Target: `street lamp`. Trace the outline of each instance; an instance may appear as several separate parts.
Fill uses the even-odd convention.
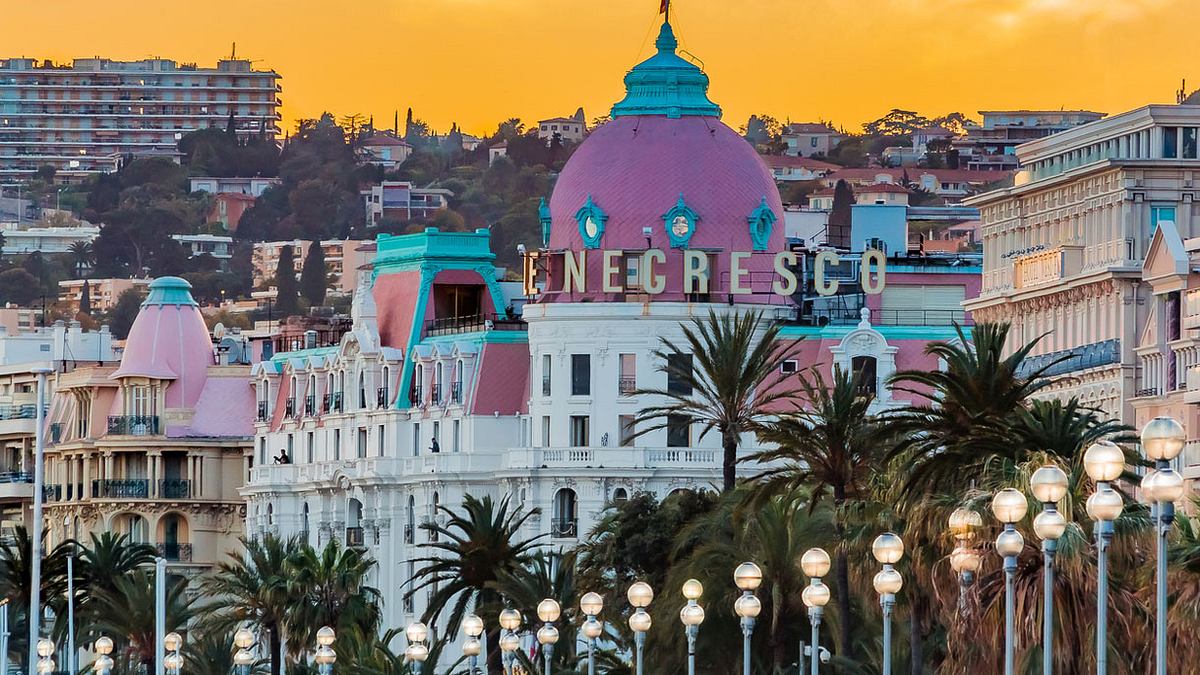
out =
[[[36,652],[39,658],[37,664],[37,672],[43,675],[47,675],[55,671],[55,663],[52,656],[55,650],[55,646],[53,642],[46,638],[40,638],[36,644]]]
[[[695,675],[695,650],[698,628],[705,618],[705,613],[702,607],[697,602],[703,593],[703,587],[700,581],[693,578],[686,581],[682,587],[682,593],[687,601],[684,607],[680,611],[680,619],[685,628],[685,634],[687,638],[688,652],[688,675]]]
[[[183,663],[183,659],[179,652],[183,642],[182,636],[177,632],[172,631],[164,637],[163,642],[165,649],[169,653],[164,656],[163,665],[168,675],[179,675]]]
[[[553,624],[561,616],[561,607],[557,601],[553,599],[547,598],[538,603],[537,614],[543,624],[536,633],[536,637],[542,648],[544,663],[544,675],[550,675],[552,670],[552,658],[554,646],[559,639],[559,631]]]
[[[1169,465],[1183,450],[1187,434],[1180,423],[1169,417],[1160,416],[1153,419],[1143,428],[1140,439],[1142,448],[1147,457],[1155,461],[1155,470],[1148,472],[1143,479],[1141,486],[1145,495],[1155,506],[1154,511],[1157,540],[1156,593],[1157,599],[1156,616],[1156,675],[1166,675],[1167,573],[1166,558],[1167,540],[1174,518],[1174,503],[1183,495],[1183,478]]]
[[[1107,621],[1108,589],[1107,552],[1114,533],[1113,522],[1119,517],[1123,509],[1123,501],[1121,495],[1110,487],[1110,483],[1121,476],[1125,468],[1124,450],[1108,440],[1101,440],[1091,445],[1086,451],[1083,459],[1086,472],[1096,483],[1096,490],[1088,499],[1086,505],[1088,515],[1095,521],[1094,529],[1098,559],[1096,653],[1097,674],[1104,675],[1107,671]]]
[[[652,588],[647,583],[639,581],[631,585],[627,592],[627,597],[630,603],[635,609],[628,619],[629,626],[634,633],[636,658],[635,662],[636,666],[635,675],[642,675],[643,669],[643,652],[647,633],[652,624],[651,616],[645,609],[653,599],[654,595]]]
[[[740,617],[743,636],[743,675],[750,675],[751,669],[751,641],[756,617],[761,613],[762,607],[761,601],[753,593],[762,584],[762,571],[754,562],[744,562],[735,569],[734,574],[735,585],[742,591],[742,595],[736,600],[734,605],[735,613]]]
[[[516,633],[522,622],[522,616],[518,610],[511,608],[504,608],[499,615],[499,623],[503,632],[499,641],[502,654],[502,665],[506,672],[511,672],[516,651],[520,648],[520,639]]]
[[[956,542],[955,548],[950,559],[952,569],[960,578],[960,602],[966,589],[974,583],[974,576],[979,570],[981,563],[980,555],[973,548],[972,541],[976,535],[976,531],[982,527],[982,516],[976,511],[967,507],[958,507],[950,515],[948,525],[950,531]]]
[[[94,664],[94,669],[98,675],[108,675],[111,671],[114,664],[113,660],[110,656],[114,646],[112,640],[106,636],[101,636],[94,642],[94,650],[99,655]]]
[[[804,588],[802,595],[802,600],[807,607],[811,626],[811,638],[813,658],[810,659],[812,675],[816,675],[819,671],[819,661],[817,657],[820,652],[819,639],[819,629],[824,607],[830,599],[830,590],[821,580],[829,571],[832,562],[827,552],[820,548],[811,548],[802,555],[801,566],[803,573],[810,578],[810,585]]]
[[[467,638],[462,647],[464,655],[468,657],[469,663],[469,675],[475,675],[477,667],[478,656],[483,650],[479,639],[484,630],[484,623],[481,617],[474,614],[469,614],[463,618],[461,623],[462,629]]]
[[[333,665],[336,660],[336,654],[332,647],[336,637],[335,630],[329,626],[323,626],[316,632],[316,639],[318,647],[315,653],[314,659],[318,665],[319,675],[328,675],[332,672]]]
[[[1004,488],[994,495],[991,505],[993,513],[998,520],[1004,524],[1004,529],[998,536],[995,543],[996,552],[1003,557],[1005,580],[1005,675],[1013,675],[1015,659],[1014,628],[1015,618],[1014,580],[1018,558],[1024,547],[1024,538],[1015,528],[1015,523],[1020,521],[1025,517],[1028,507],[1026,498],[1021,492],[1013,488]]]
[[[428,637],[428,629],[426,625],[420,622],[415,622],[408,625],[405,632],[408,643],[405,654],[406,658],[413,664],[414,674],[420,675],[424,661],[428,658],[429,652],[425,642]]]
[[[596,641],[603,631],[603,624],[595,617],[603,610],[603,598],[595,592],[588,592],[581,598],[580,606],[586,618],[581,629],[587,639],[588,657],[588,675],[594,675],[595,671],[594,652]]]
[[[1043,650],[1043,675],[1052,675],[1053,666],[1054,561],[1057,549],[1057,541],[1065,532],[1068,522],[1057,509],[1057,502],[1065,496],[1068,486],[1068,477],[1062,469],[1055,465],[1046,465],[1036,470],[1030,480],[1030,487],[1035,496],[1043,505],[1043,509],[1035,518],[1033,524],[1035,534],[1042,540],[1044,581]]]
[[[903,557],[904,547],[902,539],[894,533],[886,532],[875,539],[872,545],[873,556],[882,564],[883,568],[873,579],[874,588],[879,593],[883,617],[883,675],[891,675],[891,615],[895,602],[895,594],[899,592],[903,584],[903,580],[899,572],[892,567]]]

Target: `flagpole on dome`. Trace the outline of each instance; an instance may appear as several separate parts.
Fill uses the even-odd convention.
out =
[[[664,21],[669,24],[670,18],[670,0],[661,0],[660,5],[660,9],[659,13],[665,15]]]

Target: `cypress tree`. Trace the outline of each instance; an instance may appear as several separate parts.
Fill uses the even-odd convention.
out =
[[[281,248],[275,278],[275,285],[277,290],[276,311],[280,318],[299,314],[299,301],[294,260],[294,251],[292,245],[286,245]]]
[[[854,192],[846,181],[839,179],[835,185],[832,206],[829,216],[827,241],[829,245],[841,248],[850,248],[851,214],[851,208],[854,202]]]
[[[323,249],[319,240],[310,241],[300,277],[300,292],[309,302],[311,306],[315,307],[323,305],[327,290],[327,274]]]
[[[85,282],[82,288],[79,313],[90,314],[92,310],[91,306],[90,289],[89,281],[85,279]]]

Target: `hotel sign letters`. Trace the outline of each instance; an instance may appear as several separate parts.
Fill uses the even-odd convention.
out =
[[[621,293],[627,290],[625,281],[628,269],[639,269],[638,291],[653,295],[665,292],[668,273],[679,274],[684,294],[705,294],[719,291],[710,289],[712,254],[699,250],[683,249],[679,264],[668,266],[666,252],[660,249],[650,249],[635,253],[623,250],[590,250],[551,252],[542,251],[525,253],[523,263],[524,293],[529,296],[537,296],[539,280],[547,271],[540,263],[554,256],[561,258],[561,266],[555,265],[562,283],[555,283],[554,292],[583,293],[598,283],[603,293]],[[795,269],[800,255],[790,250],[774,254],[771,293],[788,297],[800,290],[800,280]],[[881,250],[869,249],[861,253],[860,276],[863,292],[871,295],[883,293],[886,274],[886,256]],[[749,284],[750,271],[747,266],[752,253],[735,251],[728,253],[728,293],[732,295],[747,295],[753,292]],[[817,253],[814,260],[814,286],[818,295],[829,296],[838,293],[840,281],[829,276],[828,266],[840,264],[840,257],[836,251],[824,250]],[[600,278],[588,280],[588,255],[599,256]]]

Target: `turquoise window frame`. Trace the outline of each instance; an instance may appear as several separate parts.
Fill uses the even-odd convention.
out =
[[[773,227],[777,220],[777,216],[769,207],[765,196],[763,196],[760,204],[747,218],[752,245],[754,251],[766,251]]]
[[[700,219],[699,215],[686,204],[683,193],[680,193],[677,203],[663,215],[664,228],[670,242],[671,248],[687,248],[696,230],[697,223]],[[680,216],[684,216],[688,225],[687,233],[679,235],[674,232],[672,226],[673,221]]]
[[[605,229],[605,224],[608,218],[607,214],[595,203],[589,194],[583,206],[576,212],[575,217],[580,235],[585,247],[593,249],[599,248]],[[597,230],[595,234],[590,236],[585,225],[589,217],[596,223]]]

